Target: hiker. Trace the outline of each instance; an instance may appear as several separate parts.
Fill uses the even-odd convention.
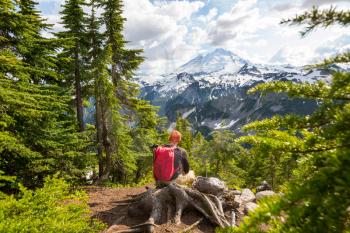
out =
[[[181,134],[178,130],[173,130],[170,135],[169,139],[169,143],[162,146],[158,146],[153,149],[154,154],[153,165],[153,174],[156,181],[157,188],[161,188],[166,186],[173,182],[176,182],[176,180],[179,176],[187,174],[189,171],[189,165],[186,152],[184,149],[177,146],[181,139]]]

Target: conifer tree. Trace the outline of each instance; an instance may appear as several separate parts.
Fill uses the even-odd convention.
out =
[[[181,117],[183,116],[179,115],[177,116],[176,125],[176,130],[180,131],[182,135],[181,141],[179,145],[180,146],[184,148],[187,152],[190,159],[192,158],[192,151],[193,133],[191,127],[191,123],[187,120]]]
[[[114,112],[116,121],[110,122],[111,124],[107,129],[107,134],[115,136],[109,138],[111,141],[110,145],[105,144],[109,149],[114,158],[106,161],[105,166],[111,168],[113,164],[107,164],[113,162],[114,172],[114,176],[117,176],[119,180],[127,180],[127,171],[135,169],[136,157],[135,149],[140,150],[132,146],[133,142],[131,136],[135,131],[135,127],[143,128],[142,124],[136,124],[142,122],[139,117],[142,111],[151,112],[157,111],[150,106],[148,102],[142,101],[137,98],[139,91],[139,87],[132,80],[134,72],[144,59],[140,56],[141,50],[134,50],[125,48],[127,43],[124,38],[122,33],[125,20],[122,16],[122,9],[123,5],[121,0],[107,0],[99,2],[103,10],[101,20],[104,24],[106,29],[104,33],[104,48],[110,48],[110,54],[109,63],[111,67],[111,81],[114,87],[115,103],[118,106],[119,112]],[[113,171],[106,169],[102,177],[107,178],[106,174]],[[157,116],[152,113],[148,117],[152,123],[152,117]],[[152,130],[148,126],[149,132],[152,136]],[[109,131],[114,129],[114,133]],[[138,141],[137,137],[133,140]],[[145,146],[140,147],[145,149]],[[134,127],[130,127],[132,124]]]
[[[208,175],[213,176],[220,178],[226,182],[230,186],[241,187],[244,185],[246,172],[242,169],[244,169],[242,162],[246,156],[246,151],[242,146],[235,142],[236,136],[232,132],[224,130],[226,131],[214,131],[212,135],[212,139],[208,141],[206,150],[206,154],[208,158],[209,164],[208,171]]]
[[[30,0],[19,0],[18,3],[19,13],[22,26],[21,31],[17,38],[17,45],[18,51],[21,55],[22,59],[27,65],[31,72],[30,78],[34,83],[47,82],[57,82],[58,76],[55,71],[57,62],[55,50],[58,46],[58,40],[53,38],[46,38],[41,34],[50,30],[52,25],[47,24],[44,19],[40,16],[40,12],[36,8],[37,2]]]
[[[84,66],[83,57],[86,53],[86,47],[87,43],[86,38],[86,14],[83,9],[85,2],[84,0],[66,0],[61,13],[62,17],[62,23],[67,31],[60,32],[56,34],[59,38],[68,40],[68,42],[63,48],[62,54],[60,54],[62,61],[64,57],[66,62],[62,68],[65,76],[68,82],[74,84],[75,94],[75,101],[77,118],[79,125],[79,130],[84,132],[84,115],[83,117],[84,109],[83,102],[82,83],[84,80]]]
[[[87,58],[89,75],[89,79],[94,81],[94,86],[91,88],[90,95],[94,97],[95,101],[95,118],[96,138],[97,154],[99,166],[99,170],[98,174],[103,175],[103,167],[104,163],[103,158],[103,150],[102,131],[103,133],[102,124],[102,118],[101,112],[102,104],[99,99],[101,94],[99,86],[97,80],[100,74],[95,71],[99,70],[100,63],[99,57],[102,56],[102,51],[103,35],[99,32],[101,24],[100,20],[96,16],[96,9],[98,6],[96,2],[92,0],[89,5],[90,5],[91,13],[88,19],[87,28],[87,38],[88,46],[90,49],[87,54]]]
[[[91,160],[87,151],[89,144],[75,130],[76,125],[71,113],[68,103],[70,96],[64,88],[51,84],[52,78],[58,76],[52,69],[52,64],[47,64],[50,56],[55,54],[55,50],[51,46],[46,47],[44,52],[36,52],[39,45],[44,38],[38,34],[44,28],[45,23],[35,12],[34,7],[35,3],[27,1],[18,2],[22,5],[14,5],[12,1],[1,1],[0,6],[0,86],[1,91],[0,102],[0,133],[0,170],[4,171],[6,175],[14,175],[27,186],[36,186],[42,183],[45,176],[59,172],[65,177],[78,179],[83,175]],[[31,55],[39,62],[35,64],[28,60]],[[33,54],[27,52],[32,50]]]

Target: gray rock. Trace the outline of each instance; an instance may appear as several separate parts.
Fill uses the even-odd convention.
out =
[[[191,186],[195,189],[196,189],[201,192],[208,194],[219,195],[223,193],[227,188],[224,182],[217,178],[213,177],[208,177],[210,178],[198,176]]]
[[[256,193],[256,200],[259,200],[265,197],[275,195],[276,193],[270,190],[265,190],[267,191],[263,191]]]
[[[246,203],[244,208],[244,212],[246,215],[254,211],[258,206],[257,204],[252,202],[247,202],[249,203]]]
[[[249,189],[243,189],[241,194],[240,197],[241,200],[246,203],[248,202],[252,202],[255,201],[255,196],[253,192]]]
[[[256,188],[257,192],[268,190],[272,190],[272,187],[264,180],[261,184],[261,185]]]
[[[234,195],[241,195],[242,192],[238,190],[229,190],[231,191],[228,191]]]

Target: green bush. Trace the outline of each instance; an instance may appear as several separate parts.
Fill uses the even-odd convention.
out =
[[[44,233],[57,232],[99,232],[104,226],[99,222],[91,220],[89,215],[89,211],[87,203],[87,195],[81,191],[70,191],[69,185],[63,180],[55,178],[46,178],[44,187],[33,191],[28,190],[21,186],[20,198],[16,199],[13,195],[0,195],[0,232],[12,233],[27,232],[33,233],[40,232]]]

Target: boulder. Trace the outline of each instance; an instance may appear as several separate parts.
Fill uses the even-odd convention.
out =
[[[242,194],[241,192],[240,198],[242,201],[246,203],[255,201],[255,196],[253,192],[249,189],[242,189]]]
[[[195,189],[196,189],[201,192],[208,194],[219,195],[223,193],[227,188],[224,182],[217,178],[213,177],[204,177],[198,176],[191,186]]]
[[[235,195],[241,195],[242,192],[238,190],[234,189],[228,191]]]
[[[256,194],[256,199],[257,201],[265,197],[275,195],[276,193],[270,190],[265,190],[267,191],[261,191],[257,193]]]
[[[265,181],[263,181],[260,186],[259,186],[256,188],[257,192],[269,190],[272,190],[272,187]]]
[[[248,202],[247,204],[246,202],[244,209],[244,213],[247,215],[256,209],[258,206],[256,203],[252,202]]]

